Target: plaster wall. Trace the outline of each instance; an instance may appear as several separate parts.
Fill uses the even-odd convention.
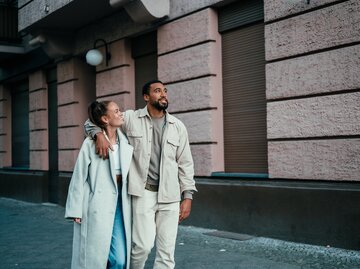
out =
[[[270,139],[289,138],[324,137],[337,136],[356,135],[360,134],[360,125],[359,121],[360,117],[360,92],[349,93],[309,98],[308,98],[269,103],[267,107],[267,120],[268,129],[267,137]]]
[[[74,167],[78,153],[84,138],[83,124],[87,118],[87,106],[95,97],[95,91],[94,70],[88,65],[78,58],[72,58],[72,59],[64,61],[58,63],[57,67],[58,89],[58,137],[59,159],[59,171],[72,171]]]
[[[32,24],[33,24],[57,10],[68,4],[74,0],[58,0],[54,1],[42,0],[22,0],[17,2],[20,9],[19,15],[18,26],[19,30],[21,30]],[[48,9],[45,8],[48,7]]]
[[[164,25],[158,29],[158,77],[167,84],[169,91],[169,111],[184,122],[188,130],[190,142],[195,164],[195,174],[199,176],[210,175],[215,171],[223,171],[224,167],[223,142],[222,99],[221,60],[221,37],[218,31],[217,14],[213,9],[209,8]]]
[[[29,76],[29,130],[30,132],[29,137],[30,141],[29,145],[30,163],[30,169],[37,170],[48,170],[48,100],[46,78],[44,72],[40,71],[32,72]]]
[[[234,1],[232,0],[199,0],[195,1],[181,0],[170,0],[170,13],[168,17],[156,23],[138,24],[134,23],[124,9],[120,9],[112,15],[91,24],[86,27],[79,30],[75,42],[75,53],[77,54],[87,50],[92,47],[92,42],[98,38],[104,38],[109,42],[127,37],[136,35],[147,32],[166,25],[166,23],[172,22],[181,18],[187,15],[214,5],[221,5]],[[179,27],[179,31],[181,29],[186,31],[188,29]],[[192,23],[192,27],[196,26]],[[181,42],[179,38],[176,39]]]
[[[265,0],[264,3],[265,18],[263,19],[267,22],[282,18],[288,16],[295,15],[301,12],[305,12],[309,10],[323,6],[330,3],[339,2],[339,0],[322,0],[310,1],[309,5],[306,1],[301,1],[291,0],[293,1],[285,0]]]
[[[109,50],[111,54],[111,59],[107,67],[104,61],[101,65],[96,67],[96,95],[98,100],[112,100],[116,102],[122,110],[133,109],[135,108],[135,70],[134,61],[131,55],[131,43],[126,39],[122,39],[110,44]]]
[[[298,179],[321,180],[348,181],[359,181],[360,169],[360,139],[327,139],[323,140],[289,141],[275,141],[269,142],[269,154],[268,158],[269,164],[269,173],[272,178],[285,178]]]
[[[360,141],[357,137],[360,133],[359,114],[359,90],[360,82],[359,78],[360,50],[358,43],[360,39],[359,1],[311,1],[310,5],[275,0],[265,2],[265,18],[269,23],[265,25],[266,68],[267,124],[269,177],[274,178],[349,181],[360,181]]]
[[[356,0],[351,0],[328,6],[324,8],[272,23],[266,25],[265,30],[265,37],[266,59],[268,61],[291,56],[297,55],[328,48],[360,41],[360,21],[359,17],[360,9],[360,2]]]
[[[311,95],[316,94],[336,92],[346,90],[355,90],[360,88],[360,57],[360,45],[353,46],[336,49],[320,53],[317,53],[302,57],[270,63],[266,65],[266,92],[268,100]]]

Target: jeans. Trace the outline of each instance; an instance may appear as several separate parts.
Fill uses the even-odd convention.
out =
[[[108,260],[108,264],[107,269],[122,269],[126,268],[126,241],[124,224],[123,220],[122,207],[122,202],[121,189],[119,189],[119,193],[117,205],[115,215],[111,243],[109,256]]]

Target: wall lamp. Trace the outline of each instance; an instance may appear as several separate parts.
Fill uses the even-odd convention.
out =
[[[108,66],[108,63],[111,58],[111,55],[108,50],[108,45],[104,39],[96,39],[94,43],[93,48],[87,52],[85,57],[86,59],[86,61],[89,65],[96,66],[102,63],[103,59],[103,56],[101,52],[97,49],[96,48],[97,43],[99,42],[103,42],[105,47],[105,58],[106,66]]]

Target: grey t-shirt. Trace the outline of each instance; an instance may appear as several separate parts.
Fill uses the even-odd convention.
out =
[[[165,126],[166,121],[165,120],[165,116],[161,118],[152,118],[153,130],[151,149],[151,155],[149,169],[147,182],[151,185],[158,185],[159,183],[159,173],[161,156],[162,144],[162,139],[163,133]]]

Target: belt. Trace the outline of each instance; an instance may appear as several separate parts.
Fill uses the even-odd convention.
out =
[[[122,185],[122,175],[116,175],[117,184],[120,186]]]
[[[148,183],[146,183],[145,188],[147,190],[154,192],[158,192],[158,190],[159,186],[157,185],[152,185]]]

